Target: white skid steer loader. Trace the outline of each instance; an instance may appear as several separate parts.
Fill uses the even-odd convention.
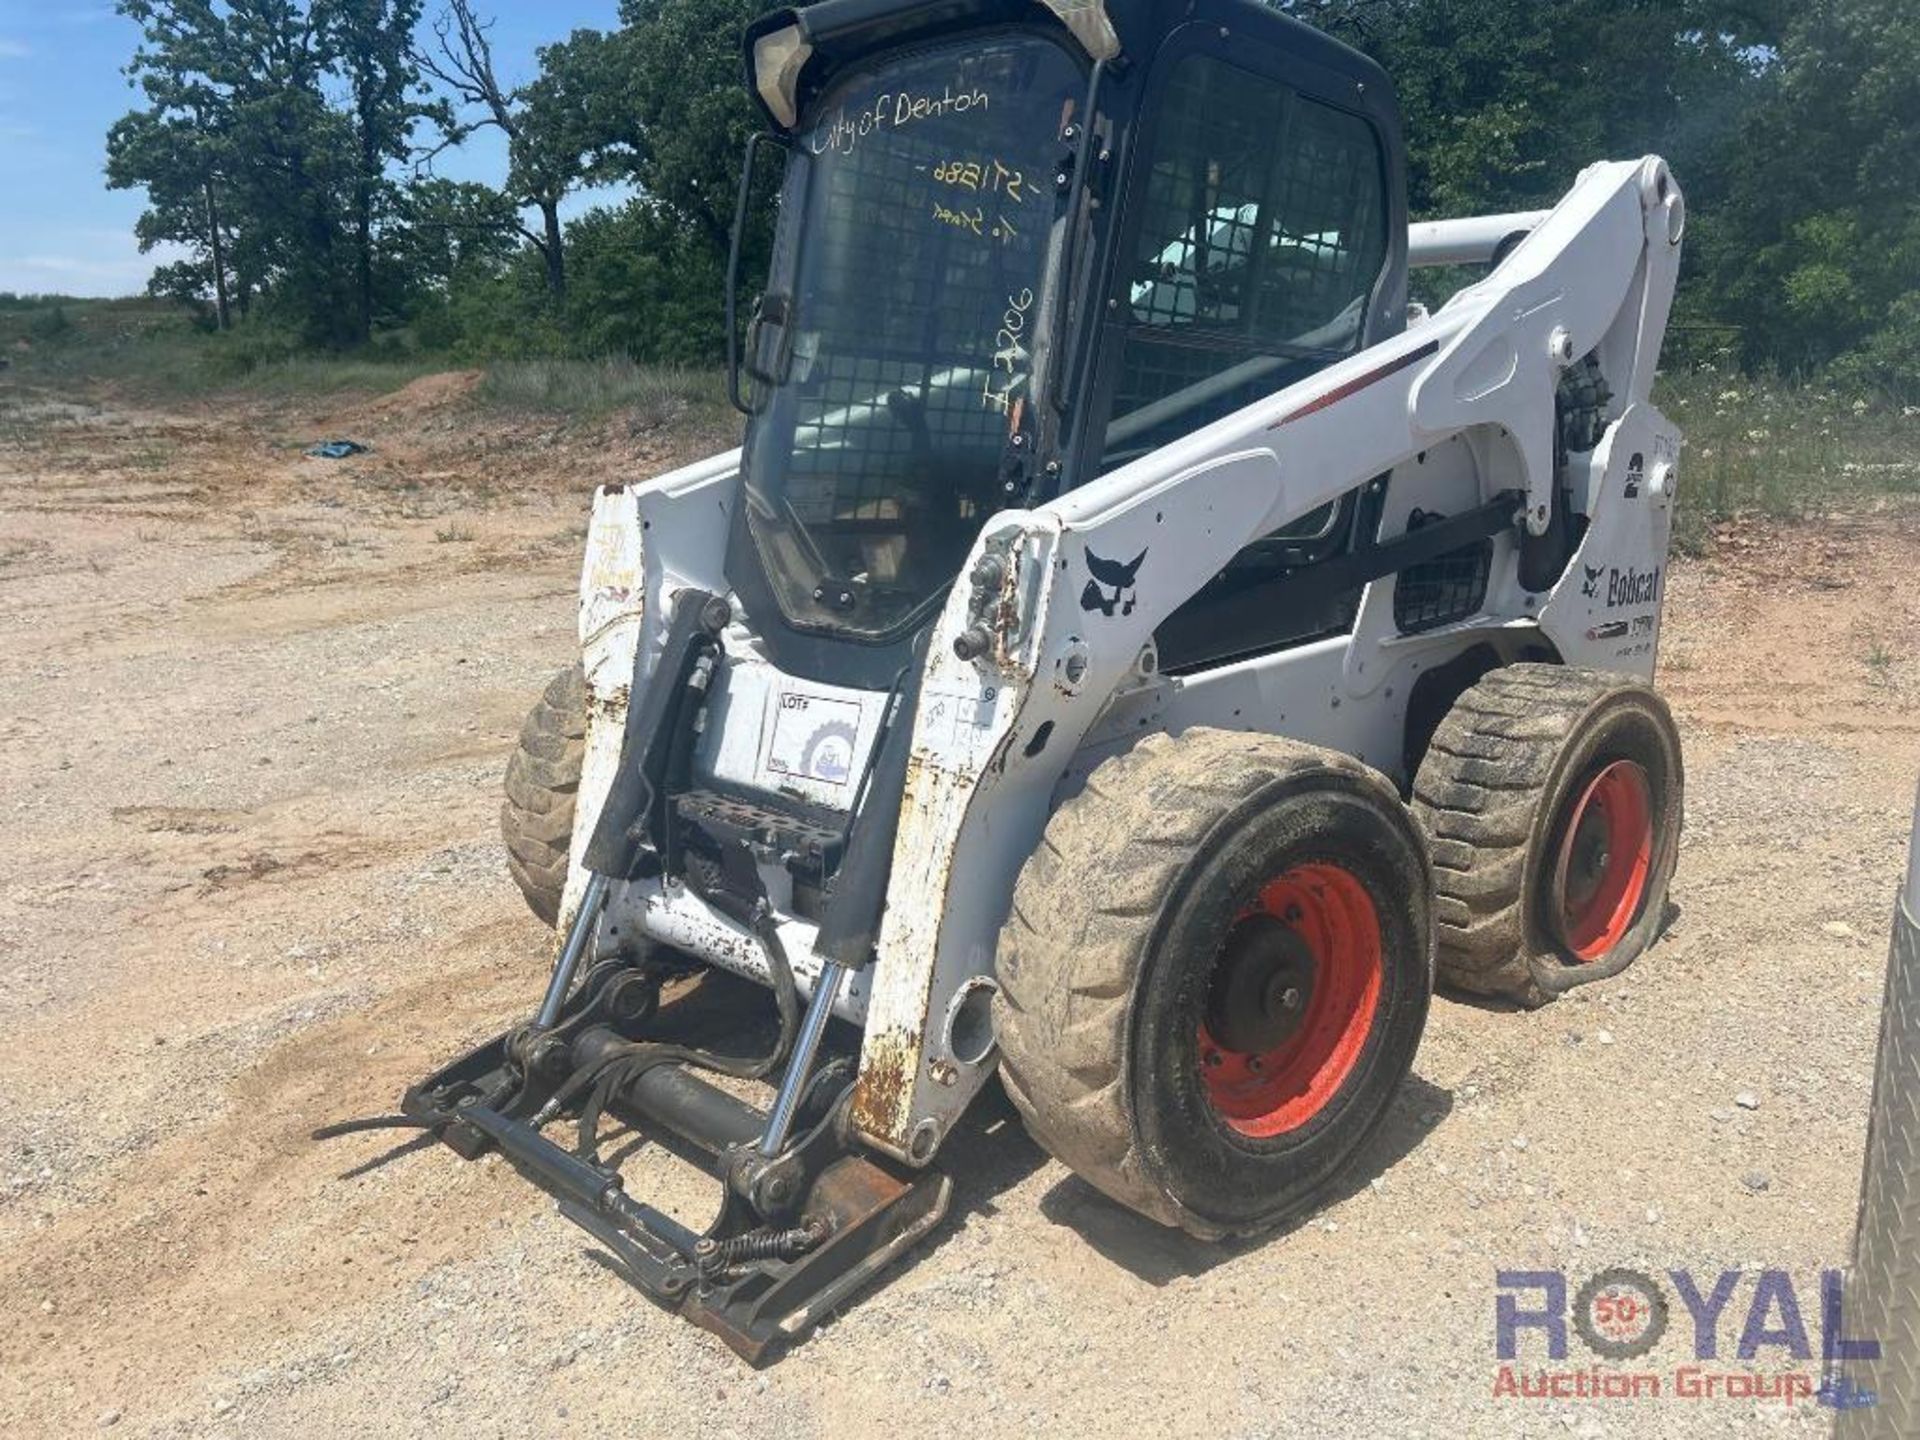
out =
[[[1259,1232],[1313,1208],[1380,1121],[1415,1054],[1435,977],[1532,1005],[1626,967],[1657,935],[1680,836],[1682,755],[1653,675],[1680,439],[1648,399],[1679,264],[1684,200],[1661,159],[1593,164],[1551,211],[1409,225],[1393,86],[1365,57],[1251,0],[827,0],[762,18],[745,35],[747,81],[768,125],[748,147],[739,203],[779,185],[771,268],[732,366],[743,449],[595,495],[580,601],[580,655],[531,716],[509,770],[504,825],[516,878],[558,935],[546,994],[527,1021],[423,1081],[384,1124],[415,1126],[469,1158],[496,1147],[592,1234],[621,1275],[754,1359],[803,1332],[942,1218],[951,1182],[930,1164],[976,1094],[997,1073],[1036,1138],[1116,1201],[1203,1238]],[[713,1156],[724,1200],[702,1233],[628,1194],[599,1140],[608,1115]],[[1476,265],[1484,273],[1430,314],[1407,301],[1409,267]]]

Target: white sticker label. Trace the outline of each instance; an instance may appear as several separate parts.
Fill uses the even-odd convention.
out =
[[[773,695],[774,714],[766,750],[765,768],[772,773],[844,786],[852,780],[861,709],[856,702],[788,690]]]

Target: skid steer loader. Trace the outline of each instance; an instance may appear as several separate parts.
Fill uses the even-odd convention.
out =
[[[739,209],[777,185],[778,221],[765,291],[730,335],[743,449],[595,494],[580,596],[580,656],[533,712],[508,772],[504,827],[515,876],[558,935],[545,995],[523,1023],[414,1086],[396,1117],[469,1158],[494,1149],[556,1197],[623,1277],[754,1358],[802,1333],[942,1218],[951,1182],[929,1163],[995,1074],[1043,1146],[1116,1201],[1202,1238],[1256,1233],[1313,1208],[1380,1122],[1416,1051],[1435,978],[1532,1005],[1628,965],[1656,935],[1678,846],[1683,766],[1673,721],[1652,689],[1679,436],[1649,399],[1685,227],[1682,194],[1659,158],[1592,165],[1551,211],[1409,225],[1399,116],[1386,74],[1330,38],[1249,0],[831,0],[761,18],[745,34],[746,80],[767,124],[747,148]],[[719,1217],[699,1232],[626,1190],[603,1135],[610,1120],[714,1159]],[[1407,299],[1410,266],[1479,266],[1482,274],[1430,313]]]

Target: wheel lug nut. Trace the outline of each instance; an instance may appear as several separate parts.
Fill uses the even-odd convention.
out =
[[[1264,1072],[1264,1065],[1262,1060],[1259,1056],[1249,1057],[1248,1064],[1249,1069],[1256,1073]]]
[[[1209,1049],[1203,1054],[1203,1063],[1211,1068],[1217,1068],[1223,1063],[1222,1057],[1218,1051]]]

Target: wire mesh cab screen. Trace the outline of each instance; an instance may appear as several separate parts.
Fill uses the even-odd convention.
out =
[[[1039,36],[1010,34],[928,48],[855,73],[827,93],[804,120],[783,190],[770,295],[785,327],[772,383],[763,386],[747,438],[748,525],[771,589],[791,624],[878,636],[897,631],[953,578],[984,518],[997,508],[998,471],[1008,439],[1026,404],[1049,239],[1060,208],[1053,179],[1068,146],[1062,135],[1084,95],[1085,75],[1065,48]]]
[[[1128,272],[1127,325],[1103,464],[1111,469],[1302,378],[1359,346],[1367,301],[1389,255],[1382,145],[1365,118],[1295,93],[1274,79],[1210,55],[1194,54],[1177,62],[1160,99],[1130,202],[1137,210]]]

